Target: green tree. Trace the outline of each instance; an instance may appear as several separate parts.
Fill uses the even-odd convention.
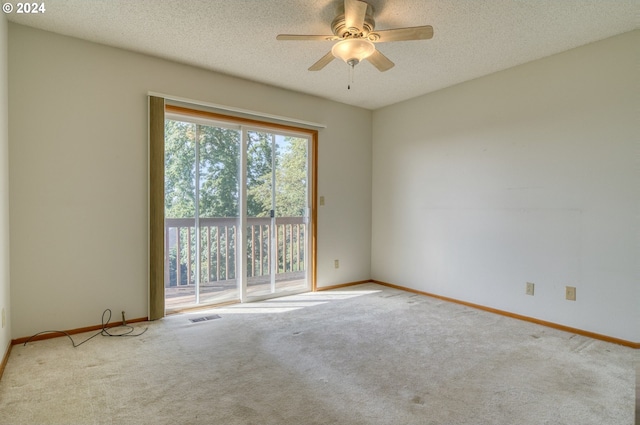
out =
[[[195,184],[196,178],[195,157],[195,139],[197,134],[199,146],[199,213],[200,217],[234,217],[238,216],[239,190],[239,166],[238,162],[240,145],[239,131],[172,120],[166,120],[165,125],[165,215],[169,218],[189,218],[195,215]]]
[[[224,128],[208,126],[199,126],[200,146],[199,150],[200,196],[199,212],[201,217],[237,217],[239,209],[239,163],[240,136],[238,131]]]
[[[292,137],[285,137],[283,141],[276,142],[276,167],[275,174],[276,186],[275,191],[277,216],[283,217],[287,216],[292,217],[304,215],[306,205],[307,165],[307,139]],[[260,205],[261,216],[267,216],[272,206],[272,181],[271,168],[268,172],[259,177],[253,185],[248,187],[248,193],[256,203]]]
[[[276,172],[276,203],[278,216],[287,216],[292,217],[304,215],[307,204],[307,140],[298,138],[288,137],[284,140],[288,149],[278,156],[278,162]]]
[[[165,120],[165,216],[169,218],[183,218],[194,217],[195,209],[195,170],[193,165],[195,161],[195,124],[170,120]]]
[[[272,161],[272,146],[271,135],[267,133],[250,131],[248,133],[247,148],[247,215],[253,217],[268,217],[271,209],[271,183]]]

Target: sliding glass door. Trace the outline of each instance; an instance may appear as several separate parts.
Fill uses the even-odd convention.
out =
[[[310,286],[307,274],[309,245],[308,241],[309,215],[310,208],[308,187],[309,177],[308,156],[310,140],[299,135],[247,129],[245,133],[246,147],[246,227],[247,231],[246,242],[247,249],[246,288],[245,294],[248,299],[269,297],[278,294],[308,290]]]
[[[244,301],[309,290],[310,226],[309,155],[311,140],[308,135],[292,132],[253,128],[244,125],[167,112],[165,122],[165,308],[169,312],[197,306],[236,300]]]

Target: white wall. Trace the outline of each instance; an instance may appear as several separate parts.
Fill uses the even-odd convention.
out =
[[[8,106],[8,72],[7,65],[8,33],[6,17],[3,13],[0,17],[0,316],[4,308],[4,323],[0,323],[0,362],[11,340],[10,299],[9,258],[10,260],[9,235],[9,161]]]
[[[11,230],[12,327],[14,339],[47,329],[68,329],[99,324],[103,309],[125,310],[130,318],[147,317],[147,93],[151,91],[326,124],[327,128],[319,133],[319,192],[326,197],[326,205],[318,211],[318,286],[325,286],[370,278],[371,132],[371,111],[213,73],[200,69],[9,23],[9,66]],[[340,258],[341,269],[333,269],[333,258]]]
[[[375,111],[373,131],[373,197],[372,278],[387,282],[632,341],[640,341],[640,119],[640,87],[638,74],[640,30],[582,47]],[[564,300],[565,285],[577,286],[577,302]],[[536,283],[534,297],[525,295],[526,281]]]

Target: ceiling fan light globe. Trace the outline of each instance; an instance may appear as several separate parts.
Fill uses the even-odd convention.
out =
[[[375,46],[371,41],[361,38],[351,38],[340,41],[333,46],[331,51],[334,57],[338,58],[344,61],[344,62],[353,66],[369,56],[375,52]]]

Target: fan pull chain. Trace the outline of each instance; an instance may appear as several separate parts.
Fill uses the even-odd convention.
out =
[[[354,76],[354,72],[355,64],[354,66],[353,64],[349,66],[349,75],[348,90],[350,90],[353,83]]]

